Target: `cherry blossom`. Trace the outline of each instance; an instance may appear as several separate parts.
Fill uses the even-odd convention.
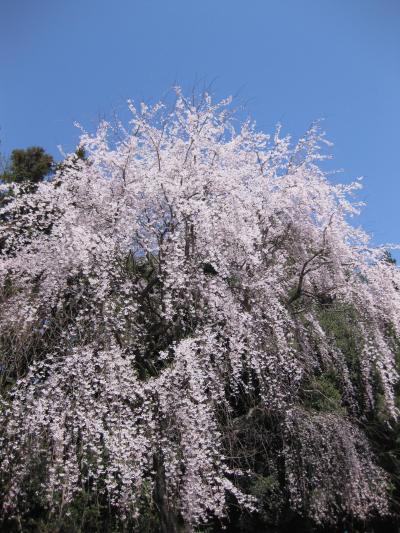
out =
[[[246,404],[280,415],[286,478],[292,508],[323,524],[344,512],[356,518],[387,512],[386,475],[377,465],[358,421],[376,405],[376,383],[380,384],[387,411],[395,418],[394,388],[399,378],[395,366],[395,339],[400,335],[400,281],[398,268],[384,260],[385,248],[371,246],[369,236],[350,222],[360,207],[352,200],[361,182],[343,186],[332,183],[323,169],[327,142],[317,123],[296,143],[278,129],[272,136],[259,132],[253,123],[236,121],[230,98],[215,104],[208,94],[193,103],[178,88],[174,105],[136,106],[130,101],[131,120],[125,128],[103,121],[94,135],[83,131],[79,145],[88,158],[76,159],[71,153],[52,180],[40,183],[35,191],[26,194],[15,184],[12,200],[2,207],[0,325],[8,346],[7,365],[16,385],[2,397],[0,457],[4,491],[3,513],[13,514],[29,507],[28,493],[35,475],[37,496],[50,509],[61,514],[81,490],[100,493],[121,516],[137,516],[144,487],[150,487],[160,507],[192,528],[213,518],[224,521],[229,496],[251,511],[258,503],[240,485],[249,473],[237,466],[226,437],[229,428],[246,415]],[[333,303],[353,309],[362,341],[357,355],[362,380],[357,385],[351,377],[351,363],[322,327],[318,309]],[[305,381],[329,368],[334,368],[340,382],[345,413],[310,413],[299,406]],[[307,480],[306,464],[313,468],[312,478]],[[307,491],[319,486],[311,501]]]

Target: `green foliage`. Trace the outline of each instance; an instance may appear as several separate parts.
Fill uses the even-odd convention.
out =
[[[250,487],[250,493],[257,499],[260,518],[265,525],[275,523],[279,520],[278,517],[283,507],[284,503],[279,482],[276,475],[271,474],[269,475],[257,475]],[[244,524],[244,532],[246,530]]]
[[[28,515],[17,516],[3,523],[1,531],[19,531],[35,533],[123,533],[127,532],[138,533],[157,533],[160,529],[157,513],[152,498],[151,487],[144,486],[142,490],[142,506],[138,517],[134,521],[128,520],[121,522],[115,515],[112,508],[107,501],[101,499],[93,493],[85,490],[76,495],[72,503],[64,506],[62,512],[56,514],[42,507],[38,504],[34,510]],[[34,498],[33,493],[29,498]]]
[[[335,371],[332,368],[331,370],[323,373],[319,376],[312,376],[306,381],[302,389],[302,405],[307,408],[321,412],[329,412],[344,413],[345,411],[342,405],[342,395],[339,388],[338,377]]]
[[[334,341],[336,346],[344,355],[352,370],[358,370],[357,364],[359,360],[359,353],[363,344],[363,339],[357,326],[360,319],[357,311],[352,305],[343,303],[336,303],[330,306],[321,306],[318,313],[319,323],[329,337]]]
[[[386,250],[384,254],[384,256],[383,260],[388,263],[394,265],[398,264],[397,263],[396,259],[393,257],[390,251]]]
[[[53,157],[45,152],[43,148],[35,146],[24,149],[16,149],[12,151],[9,165],[1,176],[1,179],[7,182],[13,182],[20,183],[27,182],[32,184],[36,184],[43,180],[46,176],[50,174],[53,168],[54,162]]]
[[[264,499],[270,495],[270,493],[279,488],[279,483],[275,476],[271,475],[266,476],[257,476],[251,488],[251,493],[258,499]]]

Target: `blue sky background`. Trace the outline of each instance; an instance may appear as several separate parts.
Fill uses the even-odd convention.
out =
[[[107,0],[0,0],[0,135],[3,153],[8,154],[13,148],[40,145],[59,159],[57,144],[69,152],[77,144],[78,132],[72,124],[76,121],[93,130],[99,119],[115,111],[122,114],[127,99],[157,100],[176,82],[190,91],[194,83],[212,82],[217,97],[238,94],[261,129],[271,131],[279,120],[287,131],[298,137],[314,119],[325,117],[324,127],[334,144],[332,168],[343,168],[342,181],[348,181],[361,175],[366,177],[361,198],[369,204],[358,221],[374,235],[374,242],[400,242],[400,164],[400,0],[394,0]]]

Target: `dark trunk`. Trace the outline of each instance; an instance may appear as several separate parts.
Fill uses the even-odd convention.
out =
[[[154,455],[154,469],[156,473],[156,478],[154,494],[155,502],[158,510],[160,522],[160,529],[161,533],[190,533],[191,529],[186,526],[176,510],[171,505],[167,497],[167,493],[165,477],[165,471],[163,462],[159,455]]]

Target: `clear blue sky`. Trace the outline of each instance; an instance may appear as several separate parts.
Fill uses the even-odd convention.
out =
[[[400,164],[400,0],[394,0],[5,0],[0,0],[0,134],[3,152],[9,153],[13,148],[39,144],[59,158],[57,144],[70,151],[76,145],[78,134],[72,123],[76,120],[89,129],[94,128],[99,119],[113,111],[122,112],[126,99],[158,99],[176,82],[189,90],[196,81],[212,82],[218,96],[239,93],[261,129],[270,131],[279,120],[287,131],[299,136],[314,119],[323,117],[328,136],[335,144],[333,150],[335,167],[344,169],[341,179],[346,181],[361,175],[365,176],[363,199],[369,203],[359,222],[374,234],[376,243],[400,241]]]

